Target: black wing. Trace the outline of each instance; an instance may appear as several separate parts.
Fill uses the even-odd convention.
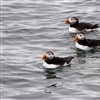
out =
[[[51,60],[47,60],[45,61],[49,64],[57,64],[62,65],[67,62],[67,63],[71,63],[69,62],[75,57],[70,56],[70,57],[61,58],[59,57],[55,57]]]
[[[88,39],[86,39],[86,45],[90,47],[93,47],[100,46],[100,40]]]
[[[81,31],[87,29],[92,29],[100,27],[97,25],[99,24],[93,24],[95,25],[88,23],[81,22],[83,23],[79,23],[76,28]]]
[[[65,59],[65,62],[70,63],[70,61],[75,57],[72,56],[67,57],[63,58]]]
[[[49,64],[58,64],[63,65],[65,61],[63,58],[57,57],[55,57],[51,60],[47,60],[45,61]]]

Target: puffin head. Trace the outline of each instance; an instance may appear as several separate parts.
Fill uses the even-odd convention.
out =
[[[65,19],[65,24],[72,24],[79,23],[79,21],[77,17],[71,17],[72,18],[68,18],[66,21]]]
[[[50,60],[54,58],[55,57],[53,52],[49,51],[48,51],[42,56],[42,60]]]
[[[74,41],[77,42],[80,40],[83,40],[87,38],[82,34],[76,34],[75,38],[74,36]]]

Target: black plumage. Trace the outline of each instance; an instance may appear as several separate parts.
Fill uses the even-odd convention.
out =
[[[64,65],[65,63],[69,64],[70,62],[74,57],[72,56],[68,57],[63,57],[65,58],[56,57],[52,58],[54,59],[49,59],[45,60],[46,63],[51,64],[58,64],[56,65],[60,64],[58,65]]]
[[[82,40],[79,40],[78,43],[82,45],[92,47],[96,48],[96,47],[100,46],[100,40],[90,39],[86,39]]]
[[[73,27],[80,31],[83,31],[87,29],[94,29],[99,27],[99,25],[97,24],[92,24],[84,22],[79,22],[78,18],[76,17],[71,17],[78,21],[75,22],[77,23],[71,24],[70,23],[70,27]]]
[[[76,24],[71,24],[70,27],[73,27],[80,31],[82,31],[88,29],[94,29],[99,27],[98,24],[95,24],[93,25],[89,23],[85,23],[81,22],[83,23],[76,23],[78,24],[74,23]]]

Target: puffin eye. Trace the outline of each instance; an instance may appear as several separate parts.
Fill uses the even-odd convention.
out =
[[[82,36],[80,33],[80,38]]]
[[[73,20],[72,17],[71,20]]]

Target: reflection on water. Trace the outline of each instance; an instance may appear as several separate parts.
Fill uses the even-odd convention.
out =
[[[45,75],[46,79],[58,78],[56,76],[56,72],[46,71],[45,70]]]
[[[56,76],[56,71],[59,69],[45,69],[45,75],[46,79],[51,79],[55,78],[59,79],[61,78]]]

